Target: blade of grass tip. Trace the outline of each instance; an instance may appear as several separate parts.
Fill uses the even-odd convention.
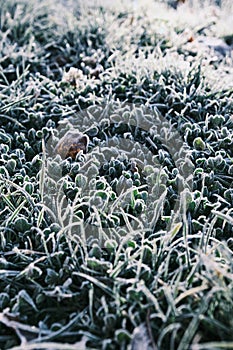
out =
[[[10,110],[10,108],[11,108],[16,105],[20,103],[21,102],[27,101],[28,100],[32,98],[34,96],[32,95],[27,95],[29,96],[22,97],[15,101],[13,101],[4,106],[3,105],[0,109],[0,113],[3,113]]]
[[[8,226],[9,226],[9,224],[13,221],[16,216],[18,216],[18,215],[22,208],[24,208],[25,203],[27,202],[26,199],[15,209],[15,210],[12,214],[6,221],[5,225]]]
[[[176,224],[176,222],[173,224],[171,224],[171,229],[170,229],[168,238],[169,240],[175,238],[175,237],[180,230],[183,225],[183,223],[181,222],[177,222]]]
[[[37,228],[34,229],[40,234],[40,235],[44,248],[45,252],[49,262],[51,265],[52,267],[51,254],[49,252],[49,250],[48,250],[46,242],[43,231],[37,227]]]
[[[233,224],[233,219],[230,215],[224,214],[221,212],[217,212],[219,211],[212,210],[211,212],[219,218],[221,218],[223,220],[229,222],[232,226]]]
[[[84,257],[82,251],[81,249],[82,258],[84,259],[82,260],[86,262],[88,257],[88,250],[87,248],[86,237],[84,224],[85,223],[81,222],[81,226],[80,227],[81,231],[81,235],[80,240],[82,244],[82,246],[84,253]]]
[[[122,191],[118,197],[114,202],[111,207],[112,212],[118,205],[120,201],[122,201],[127,194],[131,194],[134,190],[134,188],[131,188],[127,189],[124,193],[123,189]],[[137,186],[137,190],[143,189],[147,186],[146,185],[142,185],[138,187]]]
[[[168,284],[164,283],[163,288],[164,294],[167,300],[168,304],[168,308],[166,314],[167,318],[172,312],[173,315],[178,316],[178,312],[176,306],[175,307],[174,296],[174,292]],[[171,281],[171,285],[173,284]]]
[[[146,286],[143,280],[139,282],[138,288],[141,292],[142,291],[147,298],[147,299],[151,301],[155,308],[155,309],[158,313],[158,317],[160,317],[163,322],[166,322],[166,317],[163,312],[161,308],[160,307],[158,300],[156,298]]]
[[[94,301],[94,290],[93,285],[91,282],[90,286],[88,294],[89,294],[89,312],[91,319],[92,323],[94,323],[93,311]]]
[[[91,350],[93,349],[85,346],[87,345],[83,344],[82,343],[82,339],[80,342],[73,344],[53,342],[42,342],[38,347],[38,343],[34,343],[30,344],[27,343],[23,345],[17,346],[10,349],[12,350],[39,350],[37,349],[44,350]]]
[[[43,220],[44,218],[46,222],[47,222],[44,216],[44,212],[48,212],[51,218],[55,223],[57,219],[57,218],[52,210],[44,204],[42,203],[37,203],[37,207],[42,207],[42,208],[39,213],[39,215],[37,221],[37,227],[39,227]],[[43,213],[42,211],[43,208]]]
[[[44,216],[45,209],[44,206],[43,206],[40,211],[37,219],[37,227],[39,228],[41,226]]]
[[[103,229],[101,220],[100,215],[100,213],[99,213],[97,208],[94,206],[92,206],[92,210],[94,211],[95,217],[96,222],[97,220],[97,225],[96,229],[98,229],[98,241],[100,246],[102,246],[103,245],[103,236],[105,236],[104,238],[107,239],[108,237],[105,233]],[[89,232],[88,233],[89,235]]]
[[[58,235],[59,236],[66,232],[66,231],[70,229],[70,227],[80,226],[82,224],[81,220],[80,222],[75,222],[70,224],[66,226],[64,226],[59,230]],[[71,239],[73,236],[73,235],[69,238]]]
[[[152,230],[153,230],[159,218],[159,216],[161,213],[163,208],[163,204],[165,200],[167,194],[167,190],[165,190],[162,194],[158,200],[156,204],[156,206],[154,210],[154,214],[149,228]]]
[[[66,238],[71,253],[73,258],[77,261],[77,254],[76,254],[80,247],[81,245],[82,249],[80,251],[82,258],[83,261],[87,261],[86,260],[88,256],[88,252],[87,248],[85,230],[84,225],[84,221],[81,219],[70,220],[70,222],[68,225],[62,227],[58,234],[59,239],[61,235],[67,231]],[[75,204],[74,202],[71,208],[72,217],[73,219],[74,213],[73,215],[74,211]],[[76,230],[75,232],[70,231],[75,227],[79,227],[79,231]],[[75,244],[75,248],[73,249],[71,245],[72,242],[76,243]]]
[[[7,204],[11,211],[14,212],[15,208],[15,207],[11,202],[9,199],[8,197],[7,199],[7,195],[1,195],[0,198],[2,198],[2,199],[5,203],[6,204]]]
[[[214,350],[225,349],[223,350],[229,349],[233,349],[233,342],[230,342],[222,341],[220,342],[208,342],[204,343],[194,344],[190,347],[190,350],[210,350],[208,349]]]
[[[4,228],[0,226],[0,240],[1,244],[0,242],[0,247],[2,250],[3,251],[4,251],[6,247],[7,241],[5,237],[4,233],[2,229]]]
[[[25,77],[28,75],[29,71],[30,65],[27,65],[23,70],[22,74],[18,73],[20,72],[20,69],[18,65],[16,68],[16,73],[17,79],[12,83],[15,85],[16,85],[22,81],[20,80],[25,80]],[[24,66],[24,61],[23,64]]]
[[[204,243],[204,245],[202,246],[205,253],[207,252],[209,244],[209,242],[211,238],[211,234],[213,233],[214,227],[218,218],[216,215],[211,221],[211,219],[207,219],[205,223],[204,228],[206,230],[202,230],[205,232]],[[206,228],[207,226],[207,230]]]
[[[128,218],[131,218],[135,223],[136,221],[142,231],[144,230],[143,223],[136,217],[128,213],[124,213],[126,212],[122,209],[124,208],[120,208],[120,210],[125,221],[127,228],[129,232],[129,234],[127,234],[127,237],[133,236],[131,235],[135,233],[135,230],[131,225]]]
[[[222,242],[221,242],[217,239],[214,237],[210,237],[211,242],[212,241],[216,244],[216,248],[217,246],[221,246],[225,251],[228,255],[230,257],[232,256],[232,252],[231,248],[226,245],[224,241]]]
[[[77,251],[79,251],[80,245],[76,243],[81,242],[81,240],[76,233],[75,237],[71,231],[72,228],[76,226],[80,226],[79,227],[82,225],[82,222],[80,222],[76,225],[76,223],[71,223],[66,226],[65,229],[67,232],[65,236],[69,248],[70,254],[70,256],[74,262],[75,261],[78,264],[79,257],[78,256]],[[73,242],[76,244],[72,245],[72,243]],[[77,238],[78,236],[78,240]]]
[[[62,227],[59,231],[57,235],[57,238],[58,244],[60,240],[62,235],[68,230],[69,230],[71,226],[73,228],[79,226],[81,233],[81,237],[83,237],[84,238],[80,238],[80,235],[75,234],[68,237],[66,234],[66,240],[70,240],[68,242],[69,248],[73,257],[76,261],[78,258],[76,252],[78,249],[79,248],[77,243],[78,241],[83,249],[80,250],[80,252],[82,256],[82,262],[87,261],[88,256],[88,252],[87,248],[86,241],[84,226],[82,221],[79,222],[76,222],[72,223],[69,225]],[[70,244],[73,241],[76,245],[76,246],[75,250],[73,250]],[[83,253],[84,251],[84,255]]]
[[[31,197],[28,192],[27,192],[20,186],[8,179],[3,180],[10,185],[15,188],[21,193],[23,193],[23,194],[27,200],[30,205],[31,205],[32,209],[34,209],[38,211],[38,209],[35,205]]]
[[[124,261],[119,261],[120,254],[124,245],[128,240],[130,236],[129,234],[121,238],[121,240],[116,252],[114,261],[113,265],[114,267],[111,272],[110,275],[111,278],[116,278],[117,276],[124,267],[128,264],[128,260]],[[136,234],[139,234],[143,232],[141,230],[137,230],[133,232]],[[137,257],[138,253],[138,252],[137,252],[131,257],[133,260],[136,254]],[[147,231],[147,229],[145,229],[145,234]],[[133,217],[134,219],[136,218],[134,217]]]
[[[175,305],[176,305],[182,300],[187,297],[198,293],[199,292],[203,291],[209,288],[209,285],[205,284],[207,285],[204,284],[204,285],[196,287],[194,287],[180,294],[175,300]]]
[[[77,325],[78,321],[80,321],[82,317],[86,314],[87,310],[87,308],[86,308],[81,312],[77,313],[77,315],[68,323],[58,330],[53,332],[52,331],[47,335],[34,340],[34,341],[32,342],[37,343],[37,349],[38,347],[38,343],[43,343],[44,341],[48,341],[58,338],[56,337],[60,337],[66,332],[74,325]],[[30,341],[29,344],[31,343]],[[40,349],[40,346],[39,347]]]
[[[39,188],[41,199],[42,203],[43,201],[44,197],[44,193],[45,175],[45,168],[46,156],[46,152],[45,141],[43,137],[42,139],[42,164],[40,172],[39,184]]]
[[[190,251],[188,243],[188,235],[189,227],[187,217],[187,195],[189,192],[187,191],[183,191],[181,194],[181,200],[183,212],[182,214],[183,222],[183,235],[185,243],[186,250],[187,264],[190,269],[191,264],[190,260]]]
[[[7,86],[7,88],[5,88],[2,92],[2,93],[6,91],[4,90],[8,90],[10,86],[10,84],[6,76],[2,70],[1,69],[0,74],[4,80]]]
[[[114,267],[111,272],[110,275],[111,278],[116,278],[119,272],[127,265],[128,261],[128,260],[123,261],[119,261],[120,254],[122,250],[123,246],[128,239],[129,238],[124,238],[121,240],[115,255],[115,259],[113,265]]]
[[[64,193],[63,187],[63,183],[61,183],[57,189],[57,194],[55,200],[55,209],[56,213],[55,214],[57,217],[58,221],[62,228],[63,226],[64,228],[64,221],[66,217],[66,214],[68,210],[68,204],[66,195]],[[62,214],[62,209],[65,208],[66,208],[65,212]]]
[[[26,129],[25,126],[24,126],[18,121],[14,118],[6,115],[4,114],[0,114],[0,117],[3,118],[4,118],[11,121],[15,124],[19,126],[20,128],[25,129]]]
[[[132,261],[139,258],[140,260],[140,256],[143,256],[144,250],[145,249],[137,249],[128,259],[128,260],[118,262],[118,260],[114,261],[114,265],[112,266],[116,266],[111,271],[110,277],[116,277],[119,272],[123,269],[123,267],[127,265],[129,261]],[[134,231],[135,234],[142,235],[143,232],[141,230],[136,230],[138,231]],[[126,239],[122,241],[122,240],[120,241],[124,243],[123,244],[127,243],[129,237],[127,236],[126,235]],[[131,279],[132,280],[138,281],[138,277]],[[119,254],[121,251],[122,245],[121,245],[119,250]],[[141,269],[141,264],[138,265],[140,266],[139,268]],[[146,233],[146,229],[144,232],[145,233]]]
[[[79,272],[73,272],[74,275],[81,277],[87,280],[88,280],[101,289],[107,294],[112,297],[114,298],[114,296],[111,289],[108,287],[103,283],[97,280],[95,277],[87,275],[83,273]]]
[[[137,270],[136,277],[139,282],[140,273],[141,275],[142,263],[145,248],[144,244],[145,238],[145,233],[142,233],[141,238],[142,236],[141,246],[142,248],[140,250],[140,257],[138,261],[137,268]]]

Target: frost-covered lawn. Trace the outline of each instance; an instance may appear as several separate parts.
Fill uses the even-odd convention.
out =
[[[222,0],[218,6],[210,2],[187,1],[176,9],[160,1],[90,1],[86,2],[54,0],[0,0],[0,348],[17,350],[42,349],[51,350],[112,349],[169,350],[233,349],[233,209],[233,28],[233,1]],[[75,159],[62,159],[53,152],[54,146],[70,127],[90,137],[87,153],[79,152]]]

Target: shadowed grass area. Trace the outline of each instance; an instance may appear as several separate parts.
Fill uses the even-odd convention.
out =
[[[232,260],[233,238],[233,176],[233,116],[232,13],[232,3],[226,0],[217,5],[212,2],[186,2],[175,9],[162,1],[100,2],[52,1],[0,0],[0,274],[0,349],[19,349],[154,349],[233,349],[233,281]],[[57,142],[71,126],[89,135],[90,142],[87,154],[63,160],[48,150],[48,145]],[[130,141],[130,150],[120,151],[125,139]]]

